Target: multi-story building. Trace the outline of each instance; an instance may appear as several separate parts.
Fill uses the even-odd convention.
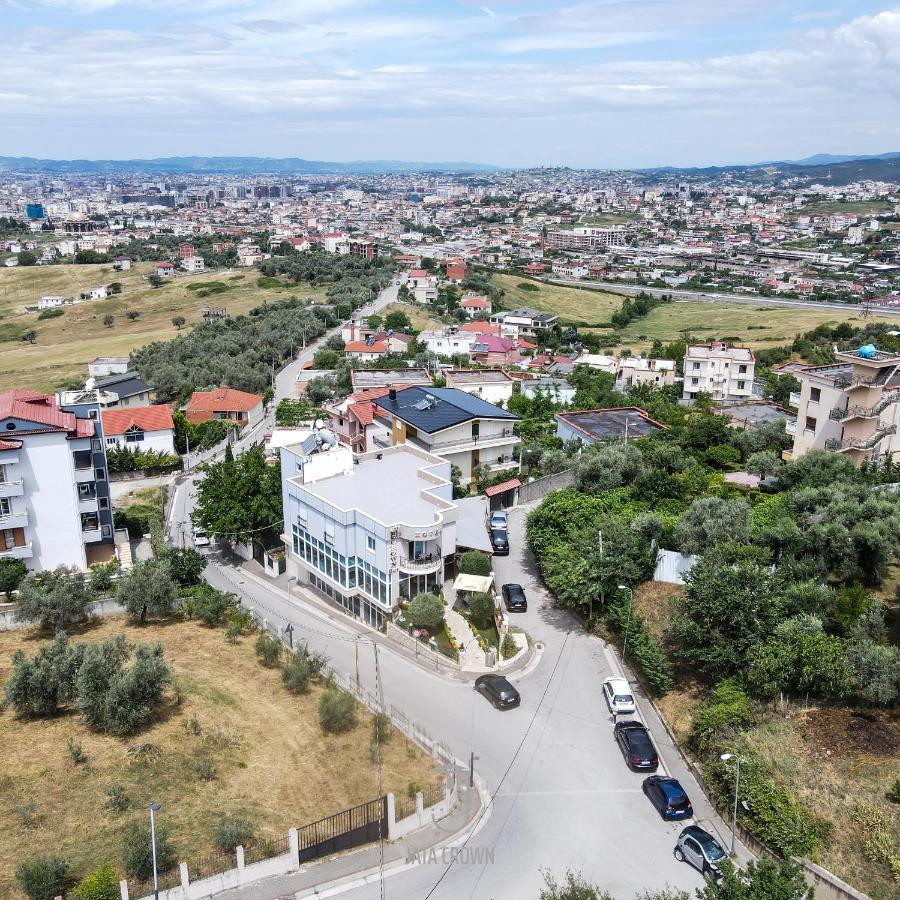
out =
[[[558,316],[542,312],[529,308],[522,308],[514,310],[496,313],[489,318],[491,323],[500,325],[504,336],[518,337],[525,336],[533,336],[557,326],[559,321]]]
[[[784,453],[785,458],[798,458],[814,447],[846,454],[857,466],[866,459],[883,460],[900,451],[900,441],[897,436],[900,414],[900,353],[878,352],[875,348],[864,347],[854,351],[838,351],[836,363],[830,365],[806,367],[792,373],[801,383],[801,391],[791,395],[790,402],[798,411],[796,422],[787,424],[788,433],[793,437],[793,447]]]
[[[29,570],[42,571],[65,565],[84,570],[94,562],[106,561],[114,556],[114,535],[107,466],[99,402],[95,392],[64,393],[56,398],[28,390],[12,389],[0,395],[0,557],[22,558]]]
[[[446,564],[455,554],[457,507],[452,501],[451,462],[406,443],[355,457],[349,447],[341,446],[317,453],[313,442],[281,449],[281,462],[287,575],[327,595],[348,613],[378,628],[402,598],[441,588]]]
[[[751,349],[730,347],[722,341],[703,345],[689,346],[684,357],[684,376],[683,399],[693,399],[699,391],[709,394],[716,401],[746,399],[751,397],[755,368],[755,359]]]
[[[514,466],[514,451],[520,440],[513,430],[519,416],[456,388],[429,388],[414,386],[399,391],[391,389],[387,395],[374,400],[375,405],[386,413],[391,429],[391,441],[393,445],[408,443],[441,457],[459,468],[463,482],[473,480],[477,467],[485,465],[496,471]]]
[[[615,229],[586,226],[581,226],[571,230],[549,230],[544,238],[544,247],[550,249],[575,250],[591,250],[599,247],[616,246],[624,246],[626,238],[625,229]]]
[[[615,385],[615,390],[624,390],[644,384],[649,384],[659,387],[675,384],[675,360],[651,359],[640,357],[627,357],[620,360]]]

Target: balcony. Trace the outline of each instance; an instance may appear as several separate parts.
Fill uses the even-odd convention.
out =
[[[429,574],[439,571],[443,565],[443,558],[438,554],[431,554],[415,559],[408,559],[401,556],[399,560],[399,566],[400,570],[408,573]]]
[[[85,543],[93,543],[102,539],[102,531],[99,525],[95,528],[87,528],[89,529],[82,528],[82,541]]]
[[[0,559],[10,558],[23,560],[26,559],[31,559],[33,555],[32,545],[29,541],[28,543],[6,549],[0,549]]]
[[[28,513],[26,509],[19,511],[12,511],[8,514],[4,515],[0,515],[0,530],[4,530],[18,528],[24,528],[28,527]]]
[[[24,492],[24,489],[22,479],[0,482],[0,498],[8,498],[22,496]]]
[[[876,418],[890,405],[900,400],[900,396],[897,391],[892,391],[887,394],[876,404],[870,407],[866,407],[858,405],[842,407],[835,407],[830,412],[830,418],[834,420],[842,421],[854,418]]]
[[[93,465],[84,466],[76,464],[74,473],[76,483],[81,484],[95,481],[95,471]]]
[[[797,424],[796,420],[785,420],[785,430],[787,434],[792,436],[796,434],[797,430]]]
[[[496,447],[521,441],[512,428],[508,428],[499,433],[472,436],[468,435],[451,439],[439,440],[429,445],[419,441],[420,445],[429,450],[436,452],[443,450],[452,450],[465,451],[474,449]]]
[[[869,436],[865,438],[852,438],[847,440],[831,439],[825,442],[825,449],[835,452],[862,451],[871,450],[886,437],[896,433],[897,425],[889,425],[879,424],[878,428]]]
[[[799,408],[801,400],[801,394],[798,392],[791,392],[789,395],[789,405],[794,408]]]
[[[98,504],[97,496],[79,496],[78,507],[80,513],[97,513],[99,509]]]

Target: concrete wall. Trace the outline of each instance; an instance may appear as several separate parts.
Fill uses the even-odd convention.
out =
[[[89,615],[102,617],[122,614],[126,611],[118,602],[110,598],[101,600],[92,601],[88,606]],[[22,629],[32,627],[29,623],[23,623],[15,621],[15,603],[5,603],[0,605],[0,631]]]
[[[535,480],[521,486],[518,490],[518,498],[517,503],[520,505],[541,499],[551,492],[571,486],[574,482],[574,474],[572,470],[567,470],[556,474]]]

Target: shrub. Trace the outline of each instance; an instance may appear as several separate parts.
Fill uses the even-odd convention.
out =
[[[750,698],[735,679],[727,679],[720,682],[713,690],[709,700],[699,703],[694,710],[693,727],[690,739],[691,743],[699,753],[704,754],[712,750],[716,745],[726,742],[734,733],[750,725],[753,720]]]
[[[37,623],[41,629],[53,632],[65,629],[68,624],[80,621],[86,617],[90,598],[86,588],[84,575],[73,568],[61,566],[54,570],[30,574],[19,584],[19,595],[15,613],[16,621]]]
[[[75,765],[85,762],[87,758],[81,743],[76,741],[71,736],[67,740],[67,752]]]
[[[282,667],[281,674],[283,684],[288,691],[294,694],[304,694],[308,692],[312,673],[308,658],[304,655],[299,653],[292,653]]]
[[[112,784],[107,787],[106,792],[107,797],[106,806],[115,812],[119,813],[123,812],[128,808],[129,800],[124,788],[121,784]]]
[[[75,888],[72,894],[73,900],[119,900],[120,896],[119,878],[116,870],[111,862],[106,862],[80,882]]]
[[[484,593],[476,593],[471,596],[468,604],[471,618],[476,624],[485,625],[493,621],[495,607],[495,603],[492,594],[486,592]]]
[[[264,632],[261,632],[254,645],[255,653],[262,664],[268,667],[274,666],[278,661],[281,655],[282,649],[281,643],[276,639]]]
[[[184,605],[185,610],[191,618],[195,617],[208,627],[212,627],[221,623],[227,619],[229,612],[237,606],[238,602],[236,597],[232,594],[219,591],[207,584],[201,584],[190,588],[182,589],[181,593],[186,599]]]
[[[201,753],[194,761],[192,767],[197,778],[202,781],[211,781],[216,778],[217,772],[215,765],[211,757],[205,753]]]
[[[410,603],[407,610],[408,616],[413,625],[419,628],[436,629],[444,619],[444,603],[439,597],[432,593],[424,593],[416,596]]]
[[[118,560],[114,559],[107,563],[99,563],[91,566],[88,584],[88,589],[91,595],[96,597],[107,593],[111,590],[113,583],[113,575],[119,571],[119,565]]]
[[[469,574],[481,576],[487,576],[491,574],[491,565],[490,558],[485,554],[478,551],[468,551],[459,556],[458,569],[461,574]]]
[[[124,829],[122,839],[122,860],[127,875],[136,879],[144,880],[152,877],[153,867],[150,828],[149,824],[142,821],[131,821]],[[170,871],[176,863],[175,849],[170,841],[168,829],[164,824],[156,823],[156,841],[157,870],[161,873]]]
[[[228,643],[236,643],[238,639],[241,635],[243,630],[239,624],[234,622],[230,622],[225,631],[225,638]]]
[[[886,795],[888,800],[894,803],[900,804],[900,778],[896,779]]]
[[[388,742],[392,734],[392,725],[390,717],[384,713],[376,713],[372,720],[372,725],[371,744],[380,746]]]
[[[357,717],[356,702],[352,696],[346,692],[330,686],[320,697],[318,708],[320,725],[325,732],[334,734],[347,732],[356,726]]]
[[[507,633],[501,645],[500,650],[502,657],[508,660],[517,654],[519,648],[511,633]]]
[[[62,894],[65,886],[66,875],[69,867],[67,862],[56,856],[36,858],[20,862],[16,869],[16,879],[23,893],[31,900],[50,900]]]
[[[255,835],[255,827],[250,820],[239,815],[230,816],[222,814],[217,823],[215,833],[215,845],[221,852],[231,852],[238,846],[247,846],[253,839]]]

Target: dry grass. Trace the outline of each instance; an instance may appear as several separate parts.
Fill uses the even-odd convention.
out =
[[[392,312],[402,312],[406,314],[413,328],[418,331],[440,329],[444,328],[444,323],[429,314],[428,309],[416,303],[395,302],[389,305],[379,314],[383,319]]]
[[[141,263],[121,274],[108,265],[20,267],[0,270],[0,339],[3,343],[0,357],[0,389],[15,386],[52,391],[75,379],[84,382],[87,362],[97,356],[127,356],[131,351],[150,342],[173,338],[178,332],[171,321],[174,316],[185,317],[188,327],[200,321],[203,306],[225,306],[231,314],[243,313],[263,302],[292,296],[322,298],[325,291],[305,285],[260,288],[257,283],[259,272],[254,269],[178,276],[155,290],[145,279],[154,269],[154,263]],[[93,285],[107,285],[115,281],[122,283],[122,293],[103,300],[62,307],[64,316],[39,321],[37,311],[27,311],[26,306],[34,306],[42,295],[50,294],[73,298]],[[220,281],[228,286],[228,291],[199,298],[187,285]],[[38,331],[35,345],[21,341],[20,336],[31,329]],[[125,317],[128,310],[140,311],[140,317],[132,322]],[[103,326],[105,315],[114,315],[113,327]]]
[[[125,508],[135,505],[145,505],[162,507],[163,503],[164,487],[150,487],[136,488],[115,498],[115,508]]]
[[[504,290],[503,305],[507,308],[526,306],[558,315],[565,321],[593,324],[608,322],[611,314],[621,307],[624,296],[603,291],[545,283],[515,275],[495,275],[491,276],[494,284]],[[529,284],[539,289],[535,291],[520,288],[520,284]]]
[[[75,874],[82,875],[106,859],[119,860],[121,827],[144,811],[152,799],[160,802],[180,859],[189,860],[212,849],[212,837],[218,814],[241,811],[255,822],[260,832],[283,836],[289,827],[309,822],[377,796],[376,779],[369,752],[371,716],[361,711],[357,727],[346,735],[324,736],[318,724],[317,704],[321,686],[305,696],[292,696],[282,686],[278,670],[266,670],[256,661],[250,636],[230,646],[221,631],[185,621],[141,628],[117,618],[102,621],[76,638],[94,642],[123,632],[131,642],[160,642],[184,696],[179,706],[171,698],[152,726],[126,740],[88,732],[76,714],[50,720],[20,721],[6,708],[0,715],[4,759],[0,787],[0,897],[15,897],[14,870],[18,860],[53,850],[71,862]],[[384,790],[404,793],[410,781],[430,783],[438,776],[433,762],[395,733],[384,749]],[[20,647],[33,656],[42,640],[27,632],[0,632],[0,682],[6,682],[12,652]],[[123,784],[131,804],[121,816],[105,807],[107,786]],[[161,754],[156,762],[136,763],[127,754],[128,747],[151,743]],[[217,769],[215,780],[201,781],[192,767],[204,753],[210,753]],[[71,762],[66,745],[69,736],[82,743],[88,761],[80,766]],[[33,801],[38,825],[25,827],[20,810]],[[183,724],[194,717],[201,723],[201,735],[190,734]]]

